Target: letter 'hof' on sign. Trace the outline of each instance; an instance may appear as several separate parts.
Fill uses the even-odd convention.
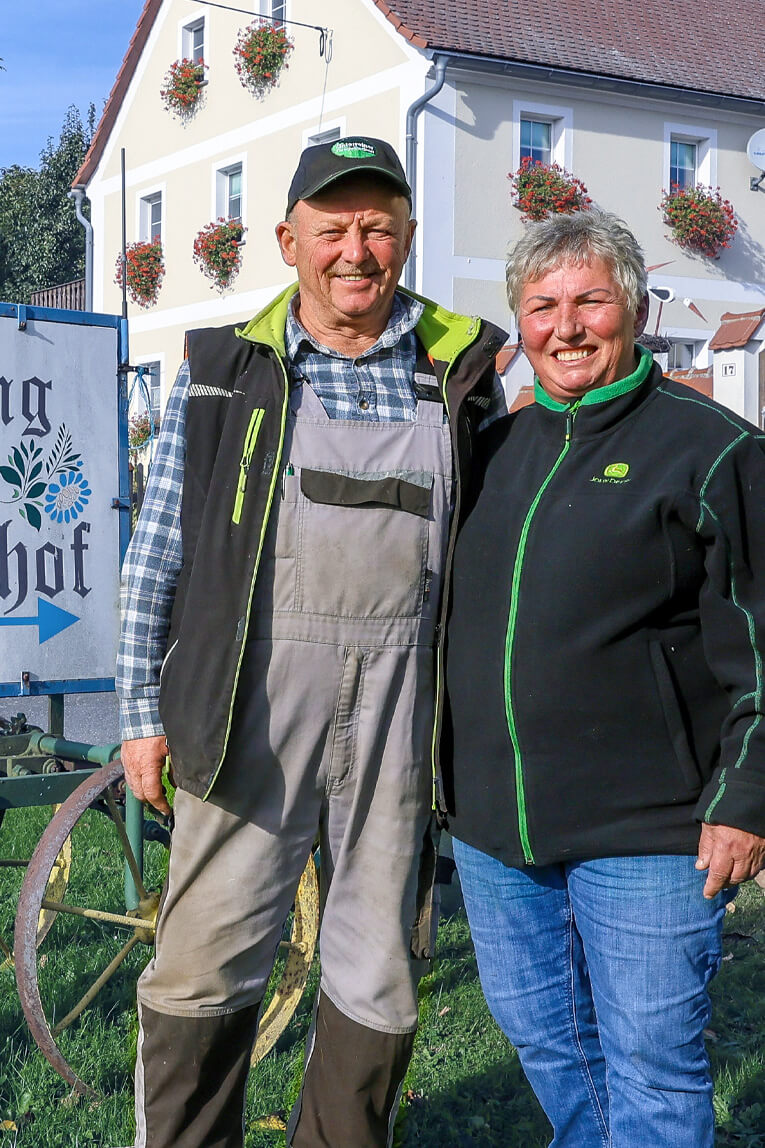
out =
[[[119,567],[129,528],[129,511],[125,509],[127,470],[126,430],[120,431],[118,369],[122,328],[119,317],[0,305],[0,696],[23,692],[76,692],[95,688],[112,689],[119,623]]]

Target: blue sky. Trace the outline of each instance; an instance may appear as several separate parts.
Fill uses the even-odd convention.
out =
[[[84,121],[90,101],[94,103],[99,118],[144,5],[144,0],[21,0],[0,0],[0,54],[6,71],[0,71],[0,168],[14,163],[35,167],[50,135],[57,141],[68,105],[77,105]]]

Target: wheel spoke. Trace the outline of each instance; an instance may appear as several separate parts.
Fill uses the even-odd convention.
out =
[[[105,912],[101,910],[89,909],[61,902],[44,899],[40,902],[42,908],[73,915],[106,923],[135,928],[154,930],[154,924],[141,918]]]
[[[140,900],[146,900],[147,892],[144,886],[141,874],[132,847],[128,838],[125,824],[117,808],[111,788],[109,786],[105,792],[105,797],[122,845],[123,851],[133,879]]]
[[[85,994],[69,1013],[50,1030],[54,1037],[58,1035],[71,1024],[92,1001],[103,986],[108,982],[135,945],[139,943],[138,935],[131,937],[100,975]]]

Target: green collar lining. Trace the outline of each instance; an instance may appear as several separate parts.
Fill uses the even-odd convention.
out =
[[[636,368],[630,375],[611,384],[595,388],[585,393],[581,398],[572,401],[586,405],[592,405],[609,401],[627,393],[639,386],[645,381],[653,365],[653,356],[647,349],[637,342],[635,348],[639,356]],[[549,396],[542,386],[536,375],[534,381],[535,400],[541,405],[556,411],[567,411],[573,403],[561,403]]]
[[[477,339],[481,324],[479,318],[453,313],[423,297],[399,287],[401,293],[425,303],[425,310],[415,329],[426,351],[436,359],[450,362]],[[288,287],[243,327],[236,329],[236,336],[272,347],[283,359],[285,353],[284,333],[288,310],[291,300],[298,290],[298,283]]]

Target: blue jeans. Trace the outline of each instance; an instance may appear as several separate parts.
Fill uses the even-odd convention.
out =
[[[553,1148],[712,1148],[714,1139],[711,1075],[702,1033],[710,1018],[708,984],[720,966],[722,923],[730,889],[708,902],[701,894],[706,874],[694,870],[694,856],[623,857],[516,870],[456,839],[453,844],[484,992],[494,1018],[517,1049],[525,1072],[554,1129]]]

